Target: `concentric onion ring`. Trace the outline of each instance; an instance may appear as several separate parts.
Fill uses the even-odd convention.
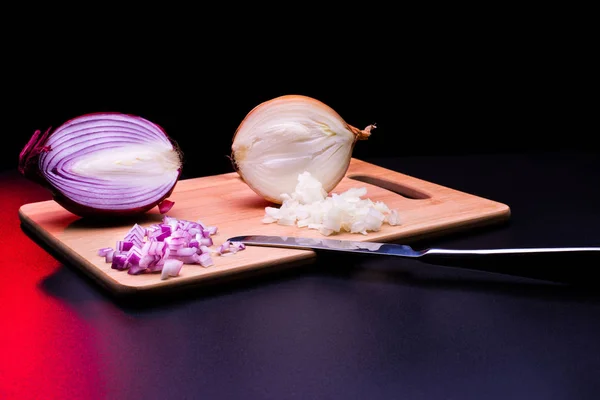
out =
[[[129,216],[146,212],[158,205],[160,213],[166,213],[174,204],[167,199],[175,188],[182,171],[182,154],[161,126],[139,116],[112,112],[82,114],[66,122],[53,131],[49,129],[43,134],[37,130],[21,152],[19,160],[19,171],[25,176],[48,188],[52,192],[54,200],[69,211],[79,216]]]

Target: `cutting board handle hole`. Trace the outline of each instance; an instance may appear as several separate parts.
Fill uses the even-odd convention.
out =
[[[413,188],[401,185],[401,184],[383,179],[366,175],[349,175],[348,178],[380,187],[387,190],[391,191],[404,197],[408,199],[413,199],[417,200],[428,199],[432,197],[426,193],[425,193]]]

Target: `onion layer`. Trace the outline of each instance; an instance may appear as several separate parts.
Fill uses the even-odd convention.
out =
[[[349,166],[355,142],[367,139],[375,125],[370,125],[361,130],[346,123],[337,112],[322,102],[310,97],[299,95],[285,95],[261,103],[248,113],[235,132],[232,144],[232,159],[235,169],[247,185],[266,200],[278,204],[283,202],[282,194],[294,192],[299,174],[307,172],[321,182],[325,191],[329,192],[334,189],[344,176]]]
[[[182,169],[182,153],[159,125],[138,116],[113,112],[84,114],[66,122],[53,131],[49,129],[43,134],[37,130],[19,155],[19,171],[25,176],[49,189],[55,201],[70,212],[82,217],[113,216],[129,216],[144,213],[158,205],[161,214],[168,212],[174,203],[166,199],[171,195],[179,179]]]

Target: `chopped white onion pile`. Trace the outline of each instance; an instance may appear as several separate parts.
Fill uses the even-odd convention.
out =
[[[279,208],[273,207],[266,207],[263,222],[290,226],[305,227],[318,230],[322,234],[327,236],[344,231],[354,233],[360,233],[365,235],[370,231],[379,231],[384,223],[391,225],[400,225],[399,211],[391,209],[384,203],[380,201],[375,202],[370,199],[363,199],[367,192],[366,187],[352,188],[340,194],[333,193],[329,196],[318,180],[306,171],[298,175],[298,181],[295,191],[290,194],[282,194],[283,202]]]
[[[214,266],[212,255],[223,256],[234,254],[246,248],[243,243],[226,241],[215,248],[212,236],[217,233],[217,227],[204,225],[200,220],[196,222],[165,216],[161,223],[151,225],[146,228],[136,224],[129,230],[122,240],[117,241],[115,247],[105,247],[98,250],[97,255],[105,258],[106,263],[111,263],[111,268],[119,270],[127,270],[130,275],[145,273],[161,272],[161,279],[166,279],[171,276],[178,276],[184,264],[197,264],[205,267]]]

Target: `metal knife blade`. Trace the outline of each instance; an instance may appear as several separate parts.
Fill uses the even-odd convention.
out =
[[[431,264],[462,268],[562,282],[566,280],[587,283],[594,268],[588,265],[589,257],[595,257],[592,264],[598,264],[598,256],[600,256],[600,247],[556,247],[477,249],[456,249],[430,248],[416,251],[412,246],[402,244],[318,238],[259,235],[245,235],[228,238],[229,241],[239,242],[252,246],[279,247],[297,249],[332,251],[402,257],[416,260]],[[558,269],[550,268],[558,265],[563,267]],[[576,276],[581,269],[583,276]]]
[[[413,258],[422,256],[423,253],[415,250],[409,246],[405,245],[386,243],[356,241],[321,238],[293,237],[283,236],[254,235],[249,235],[245,236],[238,236],[227,239],[230,241],[240,242],[247,245],[290,248],[316,250],[329,250],[336,251],[365,253],[409,257]]]

